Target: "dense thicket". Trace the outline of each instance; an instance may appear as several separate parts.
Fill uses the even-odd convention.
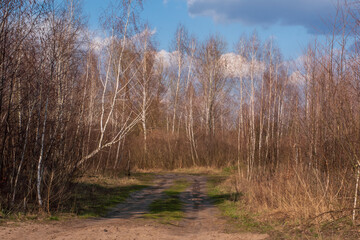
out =
[[[358,3],[339,8],[338,18],[328,25],[334,31],[327,41],[310,44],[303,56],[294,63],[282,60],[280,51],[272,39],[262,42],[255,34],[241,37],[232,53],[226,53],[226,44],[220,36],[212,36],[201,43],[189,35],[181,24],[176,31],[170,52],[157,51],[151,30],[138,20],[138,10],[142,8],[141,1],[123,0],[112,6],[102,21],[106,35],[100,42],[89,36],[77,1],[41,1],[7,0],[0,3],[0,171],[0,209],[26,209],[36,207],[50,211],[57,210],[70,193],[69,188],[74,177],[89,171],[129,171],[133,168],[161,168],[168,169],[197,166],[237,166],[236,189],[240,189],[244,182],[250,182],[262,191],[254,192],[254,200],[275,208],[290,201],[288,197],[298,194],[308,199],[299,198],[300,204],[312,201],[318,214],[325,209],[339,208],[335,203],[352,210],[357,204],[359,174],[360,134],[360,100]],[[278,200],[277,189],[279,194],[289,183],[294,188],[282,193],[283,199]],[[322,204],[329,208],[318,208]]]

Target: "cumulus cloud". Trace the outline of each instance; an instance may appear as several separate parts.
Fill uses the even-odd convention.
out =
[[[172,66],[173,63],[172,62],[173,54],[164,50],[158,51],[155,57],[156,63],[161,63],[164,67],[168,68],[168,67]]]
[[[304,75],[299,71],[295,71],[290,75],[289,82],[290,84],[297,85],[303,85],[305,83],[306,79]]]
[[[242,78],[250,76],[250,72],[251,62],[246,60],[246,59],[239,55],[231,52],[222,55],[221,58],[225,66],[225,72],[224,72],[227,77],[234,78]],[[256,59],[254,63],[253,61],[253,68],[257,77],[261,76],[265,70],[265,66],[264,62],[258,61]]]
[[[250,65],[251,63],[241,56],[237,54],[230,52],[231,53],[226,53],[221,56],[221,60],[224,64],[224,73],[226,77],[233,78],[237,78],[246,77],[250,75]],[[161,64],[165,67],[177,71],[177,55],[176,51],[172,52],[164,51],[166,50],[162,50],[156,53],[155,59],[157,64]],[[262,75],[265,69],[265,64],[259,61],[255,61],[254,66],[254,70],[258,75]],[[185,61],[185,69],[188,62],[190,61]]]
[[[243,77],[248,75],[249,69],[249,65],[245,59],[239,55],[238,55],[234,53],[227,53],[221,56],[221,60],[224,61],[225,65],[225,75],[229,77]]]
[[[309,33],[326,33],[329,29],[325,21],[325,20],[336,15],[336,0],[187,0],[188,9],[190,14],[193,16],[209,16],[218,22],[240,22],[249,25],[255,25],[269,26],[273,24],[278,24],[292,26],[302,26],[306,28]]]

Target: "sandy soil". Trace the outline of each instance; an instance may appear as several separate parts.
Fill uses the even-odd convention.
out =
[[[155,186],[133,193],[125,203],[120,204],[110,211],[106,218],[80,220],[80,219],[63,222],[47,223],[33,223],[29,222],[21,223],[9,223],[8,226],[0,226],[0,239],[88,239],[120,239],[133,240],[148,239],[152,240],[163,239],[174,239],[211,240],[226,239],[259,240],[268,238],[269,236],[265,234],[243,233],[226,233],[227,224],[225,220],[221,218],[218,209],[212,205],[206,194],[206,177],[202,176],[188,176],[172,174],[158,176]],[[175,179],[184,177],[193,183],[181,196],[181,199],[186,203],[184,209],[187,216],[177,225],[164,225],[152,220],[142,218],[142,215],[147,212],[149,204],[156,199],[161,198],[163,190],[171,186]]]

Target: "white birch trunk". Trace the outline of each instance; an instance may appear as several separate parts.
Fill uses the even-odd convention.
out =
[[[44,118],[43,125],[42,133],[41,138],[41,145],[40,152],[37,169],[37,191],[38,203],[41,208],[43,204],[43,203],[41,195],[41,191],[42,173],[42,166],[44,147],[44,142],[46,126],[47,117],[48,103],[48,99],[47,97],[45,108]]]

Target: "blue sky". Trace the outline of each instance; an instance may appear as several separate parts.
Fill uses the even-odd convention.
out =
[[[156,30],[155,38],[158,44],[159,49],[169,50],[170,44],[178,24],[181,23],[187,28],[190,34],[193,34],[201,40],[205,39],[211,34],[220,34],[228,44],[228,52],[232,51],[234,45],[242,34],[251,34],[255,29],[261,39],[265,40],[271,37],[275,39],[283,54],[285,59],[296,58],[301,56],[309,41],[316,39],[320,40],[324,39],[328,30],[328,26],[323,22],[335,14],[335,5],[333,0],[145,0],[144,4],[144,8],[141,14],[142,21],[147,22],[151,28]],[[92,30],[98,29],[98,19],[103,10],[107,7],[109,0],[83,0],[84,13],[89,16],[89,25]]]

